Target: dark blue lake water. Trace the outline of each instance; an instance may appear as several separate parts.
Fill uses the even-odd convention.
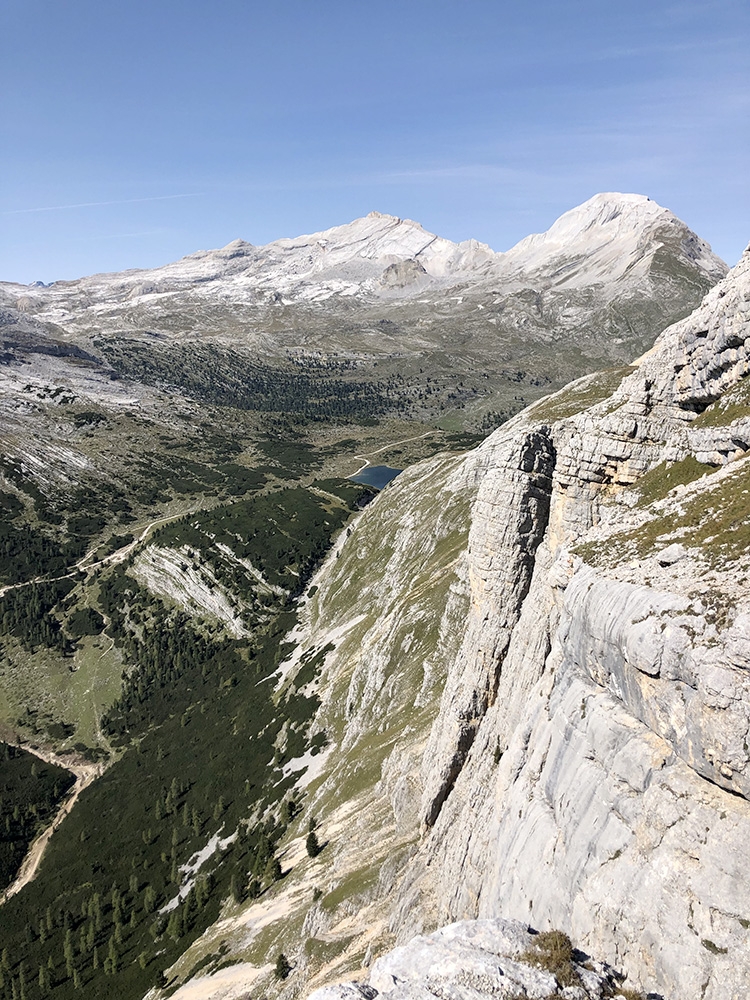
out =
[[[371,486],[377,489],[381,489],[399,475],[404,470],[392,468],[387,466],[375,466],[369,465],[357,475],[349,477],[353,482]]]

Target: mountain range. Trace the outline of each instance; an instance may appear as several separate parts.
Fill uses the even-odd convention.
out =
[[[504,254],[472,240],[456,244],[425,231],[419,224],[376,213],[332,230],[257,247],[237,240],[221,250],[199,252],[161,268],[56,282],[49,287],[0,285],[0,301],[7,362],[16,357],[39,365],[39,353],[88,362],[92,379],[103,371],[197,393],[176,357],[191,346],[210,351],[219,369],[251,365],[257,358],[282,370],[314,361],[347,365],[346,379],[402,380],[403,404],[415,418],[458,430],[486,430],[488,413],[504,416],[582,373],[641,354],[664,326],[688,312],[726,271],[726,265],[674,215],[641,195],[604,194],[565,214],[546,233],[528,237]],[[75,381],[68,368],[57,360],[52,371]],[[431,394],[425,397],[425,369],[432,379]]]
[[[0,724],[5,744],[72,770],[79,778],[33,880],[7,880],[1,990],[36,996],[206,997],[293,996],[343,980],[370,978],[371,985],[335,988],[320,998],[371,998],[393,986],[405,997],[613,996],[616,989],[721,1000],[742,996],[750,975],[750,885],[745,870],[749,753],[746,454],[750,441],[747,395],[750,256],[731,271],[683,223],[645,197],[601,194],[505,253],[434,237],[415,223],[377,214],[325,232],[256,248],[240,241],[160,268],[37,286],[1,285],[3,340]],[[539,960],[528,926],[581,949],[543,975],[518,965]],[[380,493],[345,480],[366,460],[405,469]]]

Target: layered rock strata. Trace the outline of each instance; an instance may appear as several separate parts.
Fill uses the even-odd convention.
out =
[[[472,606],[462,650],[449,670],[446,693],[468,681],[475,689],[498,688],[479,723],[473,703],[445,698],[423,764],[426,776],[423,821],[432,826],[408,872],[392,924],[402,939],[416,930],[466,916],[513,915],[543,926],[562,926],[584,946],[671,996],[740,997],[750,981],[750,885],[743,848],[750,835],[750,719],[748,550],[743,535],[750,459],[737,458],[750,446],[746,416],[722,426],[720,400],[747,376],[750,327],[750,253],[690,318],[670,329],[609,399],[548,425],[543,421],[574,396],[570,389],[537,405],[482,446],[493,455],[480,488],[469,539]],[[514,508],[520,442],[533,433],[545,436],[557,456],[549,499],[549,520],[536,553],[533,577],[515,629],[507,635],[507,607],[514,597],[503,552],[522,547],[529,528]],[[455,719],[471,723],[477,735],[435,821],[429,781],[444,774],[456,755]],[[695,475],[691,459],[725,464],[670,490],[666,465],[663,495],[647,503],[665,459]]]

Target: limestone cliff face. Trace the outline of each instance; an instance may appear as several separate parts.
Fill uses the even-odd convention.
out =
[[[294,763],[306,804],[283,861],[291,872],[269,897],[218,923],[214,939],[258,970],[282,947],[296,964],[286,994],[358,975],[389,947],[458,920],[508,918],[566,931],[577,945],[664,996],[732,1000],[746,995],[750,976],[750,871],[745,860],[750,834],[750,478],[750,252],[742,261],[690,317],[667,330],[650,353],[630,368],[589,376],[529,408],[464,458],[437,458],[408,470],[365,511],[316,577],[279,683],[304,668],[321,703],[317,721],[330,740],[323,754]],[[300,848],[311,813],[328,844],[318,859],[305,859]]]
[[[744,848],[750,836],[750,593],[747,586],[750,460],[741,457],[750,445],[743,381],[749,370],[746,338],[750,337],[750,253],[689,319],[671,328],[610,397],[580,413],[554,419],[597,386],[589,379],[537,405],[483,445],[493,456],[479,490],[469,541],[472,606],[461,651],[449,670],[441,711],[431,731],[422,818],[432,828],[409,866],[393,921],[400,937],[462,917],[502,915],[566,929],[576,941],[667,996],[740,997],[750,981],[750,882]],[[550,494],[533,529],[519,512],[523,443],[533,435],[546,441],[540,455],[555,455]],[[530,582],[509,580],[508,551],[521,552],[534,529],[544,534],[535,551]],[[458,776],[452,773],[461,726],[471,725],[476,735]],[[467,688],[495,693],[478,706],[466,696]],[[433,804],[435,782],[442,787],[444,802],[436,819]],[[518,621],[509,633],[509,607]]]

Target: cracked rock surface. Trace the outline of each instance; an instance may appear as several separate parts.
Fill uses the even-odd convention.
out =
[[[540,403],[480,446],[489,455],[468,538],[472,600],[463,644],[448,674],[446,689],[495,690],[481,719],[471,719],[476,735],[438,815],[402,883],[401,898],[393,921],[402,939],[416,931],[462,917],[519,916],[540,927],[563,927],[578,944],[668,995],[727,1000],[745,995],[750,979],[750,878],[745,858],[750,829],[750,716],[748,551],[744,499],[750,488],[747,417],[723,422],[747,375],[750,328],[750,253],[690,318],[665,331],[654,349],[605,401],[547,425],[533,420],[560,408],[562,394]],[[526,527],[516,513],[519,488],[510,455],[536,428],[556,455],[548,506],[529,584],[509,581],[507,551],[522,550]],[[462,701],[445,697],[423,765],[435,777],[456,746],[451,711],[466,714]],[[508,623],[507,606],[520,602],[516,622]],[[689,479],[669,488],[672,469]]]
[[[619,979],[609,967],[583,959],[572,966],[576,984],[560,987],[553,972],[533,966],[526,960],[537,935],[521,922],[496,918],[455,923],[426,936],[419,936],[377,960],[370,973],[369,983],[351,983],[320,988],[311,995],[310,1000],[372,1000],[380,994],[387,994],[389,1000],[480,1000],[487,997],[502,1000],[545,1000],[552,997],[561,997],[565,1000],[594,1000],[616,996]]]

